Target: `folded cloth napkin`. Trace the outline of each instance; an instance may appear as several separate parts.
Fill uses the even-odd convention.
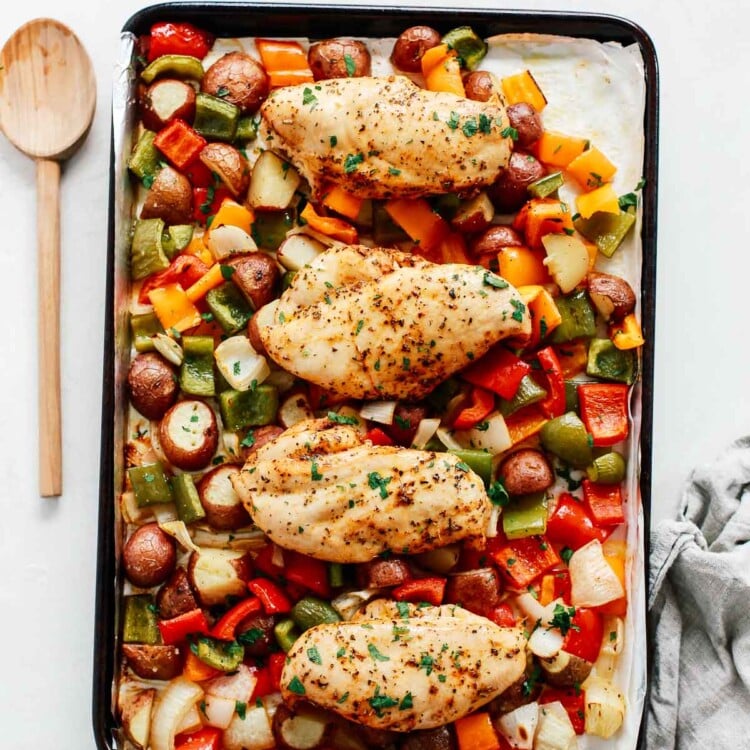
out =
[[[750,747],[750,544],[746,544],[750,538],[750,436],[736,441],[719,460],[695,471],[686,487],[678,520],[659,523],[651,535],[649,617],[654,653],[647,721],[647,746],[649,750],[720,750]]]

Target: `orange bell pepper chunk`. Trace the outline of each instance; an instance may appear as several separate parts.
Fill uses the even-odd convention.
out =
[[[201,315],[178,282],[163,287],[151,290],[148,295],[155,313],[161,324],[166,331],[173,329],[180,332],[201,324]]]
[[[506,418],[506,425],[513,444],[515,445],[537,434],[541,429],[549,420],[534,406],[530,406],[525,408]]]
[[[633,349],[642,346],[645,342],[640,324],[632,312],[624,318],[620,323],[616,323],[611,325],[609,330],[610,336],[616,348],[623,350]]]
[[[210,290],[223,284],[225,280],[221,268],[221,264],[215,263],[201,278],[188,288],[186,292],[187,296],[191,302],[195,302],[204,297]]]
[[[463,235],[451,231],[442,241],[439,246],[440,260],[443,263],[449,263],[470,264],[471,262],[468,256],[466,245]]]
[[[449,226],[441,216],[433,211],[429,203],[423,199],[407,199],[403,198],[390,200],[385,205],[385,209],[394,221],[417,243],[425,250],[430,250],[438,246],[450,230]]]
[[[585,370],[587,365],[588,357],[587,345],[581,341],[577,341],[559,345],[554,347],[560,363],[563,375],[566,380],[570,380]]]
[[[485,712],[479,712],[456,720],[454,726],[459,750],[501,750],[500,742],[493,728],[489,713]]]
[[[569,234],[574,231],[571,213],[566,203],[553,199],[537,199],[529,201],[524,230],[527,244],[532,249],[541,249],[543,246],[541,241],[543,236],[553,233],[564,233]]]
[[[626,583],[626,559],[627,551],[625,543],[621,541],[608,541],[603,544],[603,552],[605,559],[617,576],[625,591],[627,590]],[[623,617],[627,614],[627,595],[618,599],[596,608],[596,611],[602,614]]]
[[[355,244],[358,240],[358,235],[355,227],[339,218],[319,215],[309,202],[299,216],[306,221],[312,229],[345,243],[350,244]]]
[[[455,50],[448,49],[448,45],[442,44],[428,50],[423,56],[421,62],[426,88],[431,91],[437,91],[453,93],[458,96],[465,97],[465,90],[462,79],[460,63]]]
[[[595,147],[591,147],[585,151],[568,164],[567,171],[579,184],[586,192],[600,187],[604,184],[611,182],[617,170],[616,166],[611,163],[604,154]]]
[[[201,682],[213,678],[223,673],[221,671],[210,666],[202,661],[188,649],[186,649],[186,657],[183,669],[183,676],[193,682]]]
[[[513,286],[517,287],[532,285],[541,285],[552,282],[546,267],[543,262],[545,255],[544,250],[534,250],[524,247],[507,246],[500,249],[498,253],[499,274]]]
[[[356,220],[362,208],[363,199],[355,196],[345,191],[341,186],[335,185],[325,193],[322,202],[328,208],[352,220]]]
[[[501,84],[506,100],[509,105],[515,104],[523,102],[530,104],[538,112],[542,111],[547,104],[547,100],[530,71],[526,70],[518,74],[506,77],[501,80]]]
[[[212,221],[208,234],[214,229],[222,225],[235,226],[244,230],[247,234],[251,234],[251,229],[255,218],[252,210],[230,198],[225,198],[222,202]]]
[[[607,184],[590,192],[579,195],[576,200],[577,209],[583,218],[590,218],[595,212],[603,212],[616,214],[620,213],[618,197],[611,185]]]
[[[312,83],[314,78],[308,64],[307,55],[299,43],[294,41],[265,39],[257,38],[256,47],[259,53],[264,67],[269,76],[269,83],[271,88],[302,83]]]
[[[575,159],[582,154],[588,145],[588,141],[583,138],[574,137],[552,131],[545,130],[537,142],[536,147],[538,159],[546,165],[562,168],[566,168]]]

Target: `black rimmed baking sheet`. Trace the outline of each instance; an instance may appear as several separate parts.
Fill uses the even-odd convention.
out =
[[[644,519],[643,541],[645,574],[648,579],[648,530],[650,517],[655,310],[658,146],[658,69],[655,49],[649,35],[635,23],[618,17],[585,13],[370,7],[234,3],[192,3],[174,2],[152,6],[133,15],[122,28],[122,34],[146,35],[154,22],[165,21],[189,21],[219,36],[305,37],[318,38],[347,35],[377,37],[397,37],[406,27],[424,23],[444,32],[458,25],[470,25],[484,38],[500,34],[527,32],[586,38],[639,46],[644,64],[645,83],[643,193],[641,296],[641,319],[646,343],[642,351],[641,398],[640,485]],[[117,342],[127,338],[125,317],[116,312],[116,283],[125,265],[119,256],[116,232],[116,187],[119,180],[127,179],[114,151],[114,125],[110,157],[110,185],[103,376],[100,484],[93,690],[93,726],[96,745],[102,750],[120,747],[112,687],[118,658],[118,626],[117,609],[121,583],[118,577],[117,542],[119,531],[115,502],[121,488],[115,485],[121,459],[116,456],[118,415],[124,412],[125,396],[122,382],[116,380],[116,359],[128,353],[117,350]],[[642,722],[638,746],[645,749],[645,735]]]

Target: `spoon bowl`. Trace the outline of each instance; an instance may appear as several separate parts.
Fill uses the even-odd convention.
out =
[[[40,495],[47,497],[62,495],[61,411],[60,394],[59,315],[60,237],[59,200],[60,162],[73,154],[83,141],[92,123],[96,104],[96,83],[92,65],[87,53],[73,32],[63,24],[53,19],[42,18],[31,21],[19,28],[10,38],[0,52],[0,128],[15,147],[37,161],[37,197],[39,388],[39,453]]]

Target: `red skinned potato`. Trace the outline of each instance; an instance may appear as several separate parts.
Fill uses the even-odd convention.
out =
[[[249,252],[229,260],[227,264],[235,269],[232,280],[250,303],[254,310],[259,309],[273,300],[276,296],[276,292],[281,276],[277,263],[268,254],[261,252]]]
[[[364,42],[348,39],[329,39],[312,44],[308,52],[308,63],[316,81],[337,78],[369,76],[371,71],[371,56]]]
[[[196,400],[185,400],[177,403],[164,415],[159,426],[159,440],[166,458],[175,466],[185,471],[199,471],[208,465],[216,450],[218,443],[218,432],[215,414],[211,408],[202,401]]]
[[[280,436],[284,432],[284,428],[274,425],[267,425],[249,430],[242,442],[246,444],[241,446],[242,459],[246,461],[248,457],[264,445]],[[252,439],[248,438],[252,433]]]
[[[464,608],[478,614],[483,615],[499,602],[500,582],[497,572],[492,568],[480,568],[473,570],[449,575],[446,586],[444,601],[448,603],[459,604]]]
[[[162,218],[167,225],[178,224],[186,224],[192,222],[192,188],[188,178],[169,166],[164,166],[156,175],[153,182],[146,195],[140,216],[141,219]]]
[[[486,102],[494,95],[499,95],[501,89],[499,81],[495,75],[487,71],[474,71],[467,76],[464,82],[465,93],[467,98],[477,101]]]
[[[206,519],[211,526],[219,530],[234,530],[251,523],[250,517],[231,483],[231,477],[239,473],[239,467],[230,464],[220,466],[205,474],[199,483],[197,488],[201,503],[206,513]]]
[[[605,273],[591,272],[587,278],[589,296],[594,305],[605,320],[620,321],[634,310],[636,302],[636,296],[630,284],[621,277]]]
[[[521,247],[523,244],[519,235],[511,226],[505,225],[494,225],[485,230],[482,234],[477,237],[473,243],[471,249],[473,254],[477,256],[492,254],[496,255],[504,247]]]
[[[456,746],[456,742],[450,725],[445,725],[434,729],[410,732],[404,743],[400,746],[400,750],[455,750]]]
[[[382,588],[398,586],[412,578],[411,572],[407,564],[403,559],[394,557],[387,559],[377,558],[371,561],[357,566],[357,581],[364,588]]]
[[[505,458],[499,467],[498,475],[509,495],[518,496],[544,491],[554,483],[554,476],[551,466],[542,452],[532,449],[522,449]]]
[[[514,151],[511,155],[508,166],[502,173],[498,179],[488,190],[489,196],[499,213],[511,213],[520,209],[529,197],[527,189],[528,185],[544,176],[545,172],[544,167],[533,155],[518,151]]]
[[[123,548],[122,557],[125,575],[135,585],[144,588],[149,588],[163,583],[174,569],[176,561],[176,553],[174,540],[158,527],[158,523],[150,523],[138,528],[130,537]]]
[[[205,93],[220,97],[240,108],[243,113],[254,112],[267,97],[269,90],[269,79],[263,67],[252,57],[242,52],[231,52],[224,55],[211,65],[205,74],[201,82],[201,90]]]
[[[201,162],[210,170],[216,174],[235,198],[244,198],[250,182],[250,168],[247,159],[235,148],[228,144],[215,142],[207,144],[202,150],[199,157]]]
[[[531,105],[525,102],[519,102],[508,107],[506,111],[509,119],[510,125],[517,131],[516,146],[522,149],[527,148],[536,142],[541,136],[544,131],[540,115]]]
[[[179,391],[173,366],[155,352],[148,352],[137,355],[130,364],[127,380],[132,406],[147,419],[160,419],[172,405],[176,399]]]
[[[189,582],[188,577],[184,568],[178,566],[159,590],[156,596],[156,606],[161,619],[168,620],[196,609],[198,604]]]
[[[160,79],[149,86],[145,91],[141,99],[141,118],[145,127],[154,131],[160,130],[177,117],[190,123],[193,119],[195,114],[196,98],[194,88],[183,81],[175,79]]]
[[[247,553],[237,550],[230,550],[204,547],[200,553],[192,553],[188,563],[187,574],[192,588],[195,592],[201,606],[209,607],[219,604],[226,604],[227,597],[247,595],[246,585],[252,574],[252,561]]]
[[[135,674],[144,679],[170,680],[181,672],[182,667],[179,649],[175,646],[169,645],[123,644],[122,651],[128,665]]]
[[[441,43],[441,36],[439,32],[429,26],[412,26],[403,32],[395,42],[391,57],[391,61],[398,69],[409,72],[421,72],[421,59],[425,52]]]

